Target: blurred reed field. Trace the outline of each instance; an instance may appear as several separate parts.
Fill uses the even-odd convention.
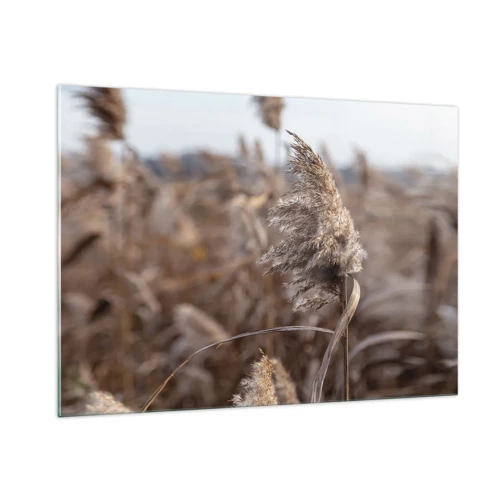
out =
[[[326,142],[316,152],[300,129],[287,134],[282,112],[288,102],[280,97],[248,97],[255,116],[274,131],[277,151],[272,160],[265,157],[259,140],[234,134],[239,154],[227,155],[205,150],[191,154],[188,161],[171,153],[149,159],[128,140],[125,132],[129,112],[119,89],[85,88],[76,98],[100,125],[81,151],[61,154],[61,328],[60,337],[61,415],[284,404],[450,394],[457,394],[457,169],[430,170],[411,166],[396,172],[378,169],[362,149],[354,150],[350,168],[338,168],[334,151]],[[287,145],[288,157],[278,153],[284,141]],[[229,339],[250,331],[260,333]],[[166,134],[165,151],[170,150]]]

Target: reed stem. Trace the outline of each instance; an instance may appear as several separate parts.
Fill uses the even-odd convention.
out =
[[[275,169],[277,170],[279,169],[280,157],[280,150],[281,142],[280,133],[280,129],[277,129],[275,133]]]
[[[119,188],[120,190],[120,224],[119,228],[120,236],[119,264],[122,271],[121,275],[117,276],[119,284],[120,302],[120,315],[119,322],[120,326],[121,342],[120,366],[123,391],[125,401],[131,401],[135,400],[134,378],[127,365],[127,361],[130,356],[132,341],[132,320],[130,310],[130,294],[128,290],[129,285],[125,276],[124,272],[130,271],[130,250],[132,245],[130,227],[131,220],[130,213],[130,187],[127,183],[128,165],[128,150],[127,145],[123,142],[121,152],[121,160],[122,176]]]
[[[349,348],[348,327],[346,327],[345,331],[342,337],[343,354],[344,372],[344,400],[347,401],[350,399],[349,388]],[[344,311],[346,307],[347,295],[347,279],[344,278],[341,289],[341,298],[342,310]]]

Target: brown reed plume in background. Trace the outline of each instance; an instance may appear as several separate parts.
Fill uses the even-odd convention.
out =
[[[283,97],[258,96],[254,96],[254,100],[258,106],[260,117],[265,124],[272,129],[278,131],[281,129],[281,114],[285,105]]]
[[[112,253],[120,268],[115,277],[115,286],[120,296],[120,310],[118,314],[120,318],[122,341],[119,348],[123,353],[122,357],[121,370],[126,394],[130,399],[136,395],[133,386],[133,376],[127,368],[125,360],[130,356],[130,347],[132,343],[132,320],[128,305],[130,301],[127,273],[132,270],[132,235],[135,204],[133,198],[132,185],[135,175],[135,164],[136,152],[127,144],[124,131],[127,115],[121,89],[101,87],[89,87],[86,91],[79,93],[79,97],[83,99],[90,114],[98,119],[99,136],[89,139],[101,157],[107,152],[109,161],[97,161],[94,167],[103,178],[104,165],[112,165],[112,155],[104,141],[117,140],[122,141],[120,164],[110,185],[116,196],[111,216],[113,222],[110,228],[115,235]]]
[[[276,131],[275,132],[276,139],[275,142],[275,166],[277,167],[280,162],[279,154],[280,148],[281,117],[283,108],[285,107],[285,103],[283,97],[258,96],[254,96],[253,100],[255,101],[258,107],[260,116],[265,125]]]
[[[120,140],[124,139],[124,127],[126,119],[126,110],[122,95],[121,90],[117,88],[110,88],[90,87],[79,95],[85,100],[92,115],[96,117],[99,121],[101,136],[111,140]]]

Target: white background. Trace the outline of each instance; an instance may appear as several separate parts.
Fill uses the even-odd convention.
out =
[[[356,498],[368,499],[498,498],[498,360],[500,351],[498,317],[498,227],[500,110],[498,64],[498,19],[495,2],[421,1],[309,2],[161,1],[122,2],[89,1],[83,2],[4,2],[0,16],[2,63],[0,119],[2,127],[1,183],[2,277],[0,452],[2,457],[0,491],[2,498],[100,499],[145,498]],[[161,413],[144,415],[56,419],[56,309],[56,83],[69,83],[247,93],[452,104],[460,106],[460,396],[261,409]]]

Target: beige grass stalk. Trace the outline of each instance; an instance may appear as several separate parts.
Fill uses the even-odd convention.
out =
[[[119,241],[117,251],[117,260],[121,268],[126,272],[132,270],[130,253],[132,244],[131,237],[131,220],[124,211],[130,210],[131,196],[127,185],[128,179],[128,157],[131,149],[127,144],[124,129],[127,117],[126,108],[120,89],[114,88],[90,87],[79,94],[85,102],[89,112],[99,120],[100,138],[105,139],[122,141],[121,171],[117,184],[119,203],[114,219],[118,226],[117,231]],[[120,298],[119,318],[121,335],[120,348],[122,352],[121,368],[123,387],[126,400],[135,400],[134,378],[131,372],[125,365],[125,361],[128,357],[132,341],[131,331],[132,327],[132,320],[129,307],[130,295],[128,291],[128,283],[123,273],[117,273],[117,291]]]
[[[272,263],[267,273],[291,273],[292,281],[286,286],[293,286],[296,292],[291,300],[295,301],[294,310],[316,310],[331,302],[340,301],[345,311],[347,302],[346,283],[347,276],[360,271],[366,254],[359,241],[359,234],[355,229],[349,212],[344,206],[332,175],[320,157],[301,139],[295,134],[288,132],[294,139],[289,171],[299,177],[289,191],[270,212],[270,223],[278,226],[285,235],[281,241],[264,255],[260,261]],[[346,329],[343,342],[345,371],[345,399],[349,398],[348,375],[348,334]],[[335,341],[333,337],[328,348],[325,363],[329,362]],[[320,389],[324,381],[320,380]],[[324,376],[326,371],[323,365]]]

